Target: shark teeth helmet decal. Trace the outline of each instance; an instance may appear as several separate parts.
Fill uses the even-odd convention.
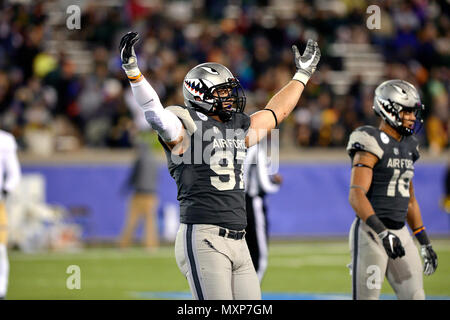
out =
[[[203,79],[185,79],[184,82],[184,86],[194,97],[198,97],[203,100],[205,94],[212,85],[208,80]]]

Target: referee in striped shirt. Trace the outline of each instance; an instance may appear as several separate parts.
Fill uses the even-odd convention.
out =
[[[268,264],[268,235],[267,208],[265,204],[265,195],[269,193],[275,193],[279,190],[282,180],[279,174],[269,175],[268,170],[268,166],[267,151],[264,143],[260,143],[249,148],[247,154],[244,166],[244,173],[246,200],[247,221],[246,234],[246,239],[253,263],[260,282],[261,282]]]

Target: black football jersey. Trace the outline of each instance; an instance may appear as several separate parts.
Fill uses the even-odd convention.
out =
[[[246,154],[245,138],[250,125],[250,117],[243,113],[233,113],[231,119],[227,122],[220,122],[189,107],[173,106],[167,108],[178,116],[183,123],[188,135],[188,147],[182,156],[176,155],[171,152],[163,141],[159,138],[164,148],[168,164],[169,172],[176,182],[178,189],[178,198],[180,205],[180,222],[196,224],[212,224],[235,230],[242,230],[247,226],[245,207],[245,199],[243,173],[243,164]]]
[[[369,190],[367,196],[376,214],[385,224],[389,228],[397,229],[403,227],[405,223],[410,195],[409,192],[410,183],[414,174],[414,163],[419,157],[419,145],[417,139],[413,136],[403,136],[400,142],[379,129],[371,126],[362,126],[353,131],[349,139],[347,150],[353,162],[353,155],[358,151],[364,151],[369,152],[377,156],[379,160],[373,169],[373,176],[371,185]]]

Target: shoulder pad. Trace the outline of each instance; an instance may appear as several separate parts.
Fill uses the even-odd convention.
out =
[[[350,156],[353,157],[354,153],[358,151],[362,151],[369,152],[381,159],[384,153],[383,149],[380,146],[375,136],[376,128],[368,126],[363,126],[365,127],[360,127],[354,130],[351,134],[346,149]]]
[[[191,135],[197,130],[197,127],[192,117],[187,109],[183,107],[179,106],[169,106],[165,109],[168,110],[175,114],[177,117],[181,119],[184,126],[188,133]]]

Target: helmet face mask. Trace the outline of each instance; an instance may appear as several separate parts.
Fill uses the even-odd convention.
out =
[[[401,134],[405,136],[414,134],[419,132],[422,127],[423,122],[422,113],[424,109],[423,103],[412,108],[401,106],[401,111],[399,112],[399,116],[400,120],[403,124],[397,128],[397,131]],[[409,121],[404,118],[404,113],[402,116],[402,112],[411,113],[413,113],[415,118],[413,127],[411,128],[404,123],[405,121]]]
[[[209,89],[215,101],[215,107],[229,111],[234,112],[243,112],[245,107],[246,99],[243,89],[238,81],[234,78],[229,78],[228,82],[214,86]]]
[[[246,99],[244,91],[239,82],[226,67],[217,63],[205,63],[197,66],[190,70],[184,79],[183,88],[184,101],[186,106],[191,107],[201,112],[208,114],[218,115],[222,121],[228,121],[231,117],[233,112],[243,112],[245,107]]]
[[[374,102],[373,108],[376,114],[403,136],[411,135],[418,132],[421,128],[423,123],[422,114],[424,107],[420,100],[419,94],[413,85],[403,80],[390,80],[384,82],[377,87],[375,91]],[[406,121],[405,116],[405,112],[408,113],[414,112],[415,122],[412,128],[404,123]]]

